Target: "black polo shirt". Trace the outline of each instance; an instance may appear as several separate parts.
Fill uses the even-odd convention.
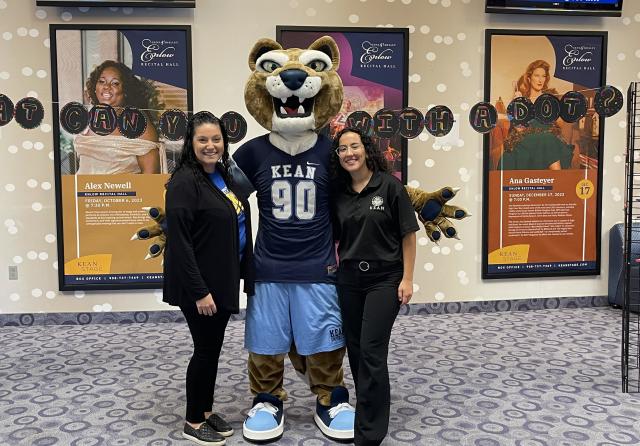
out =
[[[354,192],[350,185],[336,193],[333,202],[333,213],[334,235],[339,242],[338,251],[340,261],[357,260],[392,262],[402,263],[402,240],[405,235],[419,230],[415,213],[405,188],[397,178],[387,173],[375,172],[366,187],[359,193]]]

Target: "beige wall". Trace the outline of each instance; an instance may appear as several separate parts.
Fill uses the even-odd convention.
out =
[[[640,1],[626,0],[623,18],[594,18],[505,15],[488,15],[483,12],[484,0],[199,0],[196,11],[161,10],[36,8],[34,0],[0,0],[0,91],[15,101],[27,95],[38,96],[48,112],[40,129],[25,131],[14,122],[0,129],[0,222],[0,313],[47,312],[122,311],[168,309],[161,301],[161,291],[62,293],[58,291],[51,115],[51,89],[48,32],[49,23],[94,24],[192,24],[195,109],[208,109],[219,114],[228,110],[238,110],[249,119],[249,138],[264,132],[245,110],[242,92],[247,73],[247,52],[258,37],[275,37],[275,25],[389,26],[410,27],[410,105],[424,110],[431,104],[446,104],[460,115],[460,137],[464,144],[447,151],[434,149],[432,137],[409,142],[409,184],[432,190],[446,184],[463,186],[455,202],[468,208],[474,216],[458,224],[462,240],[444,242],[436,248],[420,233],[415,279],[415,302],[486,300],[513,298],[602,295],[607,292],[608,228],[623,217],[625,118],[623,111],[607,120],[604,159],[602,262],[602,276],[588,278],[519,280],[483,282],[480,277],[482,138],[466,124],[467,110],[483,97],[483,40],[485,28],[557,29],[562,30],[605,30],[609,32],[607,81],[625,92],[629,82],[640,79]],[[7,267],[18,264],[20,280],[8,281]]]

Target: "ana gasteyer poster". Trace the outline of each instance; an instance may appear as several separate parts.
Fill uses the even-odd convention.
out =
[[[485,100],[495,105],[498,115],[498,124],[484,139],[483,224],[483,278],[600,274],[600,222],[603,137],[604,121],[594,110],[594,99],[598,88],[605,85],[606,32],[523,31],[519,30],[486,30]],[[554,110],[556,100],[565,100],[562,110]],[[530,116],[518,111],[528,108],[538,111]],[[542,109],[549,113],[550,119],[540,119]],[[578,92],[577,97],[566,98],[570,92]]]

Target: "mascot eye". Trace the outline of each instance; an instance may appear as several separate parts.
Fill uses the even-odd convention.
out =
[[[327,64],[323,61],[318,59],[316,59],[307,64],[308,67],[314,70],[319,72],[323,71],[327,68]]]
[[[266,60],[261,63],[261,68],[267,72],[271,73],[272,72],[281,67],[281,65],[276,62],[270,60]]]

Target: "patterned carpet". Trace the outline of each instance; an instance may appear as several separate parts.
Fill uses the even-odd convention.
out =
[[[389,360],[392,383],[392,411],[389,434],[384,444],[501,446],[584,445],[640,445],[640,395],[620,393],[620,311],[605,307],[473,314],[400,315],[394,329]],[[0,445],[112,445],[189,445],[180,437],[185,407],[183,384],[191,344],[186,325],[175,323],[0,327]],[[246,444],[240,433],[243,416],[250,404],[245,368],[246,352],[242,350],[243,320],[230,321],[219,374],[216,405],[237,431],[226,444]],[[332,444],[320,434],[312,422],[313,397],[289,367],[285,381],[291,397],[285,404],[285,435],[277,444],[310,446]]]

